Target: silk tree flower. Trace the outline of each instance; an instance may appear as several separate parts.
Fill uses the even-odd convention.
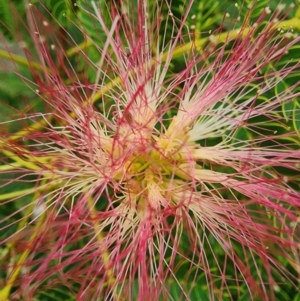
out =
[[[243,296],[251,300],[275,300],[277,291],[288,281],[296,289],[299,278],[299,215],[300,203],[299,180],[299,144],[296,130],[291,128],[277,134],[269,125],[286,123],[280,108],[294,102],[299,95],[297,81],[274,94],[277,86],[286,78],[299,72],[299,64],[280,63],[282,58],[300,40],[289,33],[284,34],[276,29],[281,25],[275,15],[268,15],[269,9],[264,10],[257,21],[221,34],[217,32],[209,36],[206,43],[197,41],[186,25],[192,1],[188,4],[183,19],[177,20],[169,7],[168,14],[163,16],[158,0],[154,7],[148,7],[148,1],[140,0],[130,15],[113,5],[109,7],[109,23],[95,2],[90,16],[94,24],[100,24],[106,38],[98,44],[83,30],[88,45],[94,47],[101,56],[97,64],[91,60],[81,45],[73,48],[78,62],[67,52],[58,31],[31,4],[28,9],[28,29],[32,36],[40,63],[33,63],[34,53],[25,50],[33,78],[23,79],[44,103],[38,110],[29,104],[12,123],[21,122],[24,128],[9,134],[9,123],[1,123],[1,175],[1,187],[9,189],[13,183],[32,183],[25,189],[1,194],[1,206],[17,208],[3,219],[6,249],[10,258],[0,300],[6,300],[10,292],[29,300],[45,291],[60,287],[70,291],[76,300],[198,300],[236,300]],[[185,59],[184,67],[176,74],[173,61],[180,55]],[[173,25],[172,37],[168,39],[162,20]],[[64,39],[75,43],[71,33],[64,32]],[[86,74],[94,69],[94,83]],[[76,63],[85,65],[80,71],[74,67]]]

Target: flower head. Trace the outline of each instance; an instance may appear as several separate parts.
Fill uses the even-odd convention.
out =
[[[37,109],[30,105],[31,113],[24,109],[20,119],[24,125],[18,132],[8,134],[6,126],[1,140],[3,188],[19,182],[30,182],[26,189],[5,194],[0,198],[3,206],[11,206],[16,209],[4,219],[4,229],[16,228],[16,233],[8,233],[4,240],[9,251],[23,255],[12,257],[3,296],[13,287],[28,300],[57,285],[66,287],[79,300],[194,300],[203,296],[212,300],[236,300],[243,295],[250,299],[271,300],[276,299],[276,291],[285,278],[296,287],[299,243],[298,231],[300,196],[298,181],[300,151],[296,128],[277,133],[273,129],[275,122],[284,124],[285,120],[279,109],[296,101],[298,81],[290,80],[286,88],[277,92],[278,85],[299,70],[299,65],[290,63],[284,56],[299,41],[277,31],[279,24],[275,14],[269,20],[264,9],[254,24],[245,21],[241,27],[195,39],[195,35],[186,24],[193,1],[189,2],[183,15],[178,20],[167,2],[150,4],[141,0],[136,7],[124,1],[106,6],[106,15],[93,0],[90,6],[78,5],[78,10],[90,19],[94,27],[103,30],[97,38],[83,29],[78,32],[85,41],[65,52],[65,42],[75,42],[76,37],[64,30],[63,35],[31,5],[28,9],[28,28],[33,38],[39,65],[27,54],[32,77],[23,80],[39,99]],[[97,61],[93,61],[87,53],[91,49],[96,53]],[[183,66],[178,72],[174,66],[178,57]],[[57,31],[57,37],[48,34]],[[284,256],[286,265],[279,259]],[[165,30],[171,24],[172,31]]]

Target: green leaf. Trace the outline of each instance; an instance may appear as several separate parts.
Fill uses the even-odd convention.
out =
[[[294,301],[300,301],[300,291],[295,297],[293,300]]]
[[[295,130],[300,137],[300,105],[298,101],[295,101],[294,105],[293,114],[293,125]]]

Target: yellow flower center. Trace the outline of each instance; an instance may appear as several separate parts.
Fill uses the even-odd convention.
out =
[[[126,132],[126,143],[123,143],[121,155],[128,153],[125,164],[122,165],[122,170],[118,170],[114,176],[115,180],[119,181],[122,187],[123,193],[127,196],[131,206],[135,207],[139,213],[143,213],[148,210],[157,210],[168,205],[172,202],[171,194],[169,184],[171,180],[181,179],[183,184],[190,179],[191,170],[195,168],[195,163],[188,155],[194,144],[187,144],[188,138],[186,129],[180,133],[168,136],[162,133],[159,137],[145,132],[142,136],[142,131],[136,132],[132,131],[129,133],[124,131],[123,136]]]

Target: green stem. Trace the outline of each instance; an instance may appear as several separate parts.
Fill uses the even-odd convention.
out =
[[[0,57],[3,58],[4,58],[24,66],[34,68],[35,70],[51,72],[50,68],[44,67],[38,63],[33,61],[29,61],[28,59],[21,56],[16,55],[9,52],[10,51],[5,51],[0,49]]]
[[[35,226],[35,231],[31,236],[29,240],[29,244],[27,249],[22,253],[16,265],[16,267],[10,275],[9,275],[6,286],[2,289],[0,291],[0,301],[4,301],[8,300],[9,295],[12,288],[27,258],[30,253],[31,246],[32,246],[36,237],[41,230],[41,227],[43,227],[44,217],[43,215],[39,220],[36,227]]]

